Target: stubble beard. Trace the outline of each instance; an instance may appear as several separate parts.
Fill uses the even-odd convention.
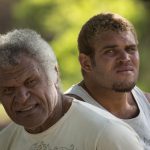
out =
[[[116,92],[129,92],[135,87],[136,83],[136,81],[126,83],[128,82],[125,81],[121,81],[123,82],[115,83],[112,85],[112,90],[114,90]]]
[[[138,79],[139,74],[137,73],[135,73],[133,77],[129,79],[130,78],[123,80],[119,81],[119,78],[118,81],[114,82],[112,85],[112,90],[114,90],[116,92],[131,92],[131,91],[135,86]]]

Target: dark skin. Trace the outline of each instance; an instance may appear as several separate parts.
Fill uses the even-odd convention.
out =
[[[104,99],[102,102],[102,98],[100,101],[96,101],[99,103],[107,110],[116,116],[121,119],[130,119],[135,117],[139,114],[139,110],[135,101],[134,97],[133,97],[131,92],[129,92],[129,94],[130,98],[126,99],[129,101],[131,106],[133,106],[134,110],[133,108],[133,111],[130,111],[129,114],[129,116],[127,116],[128,114],[126,112],[122,112],[122,114],[120,113],[120,109],[117,109],[121,107],[117,104],[113,105],[115,104],[113,102],[111,106],[108,101],[108,105],[107,102],[106,104]],[[82,101],[85,101],[82,98],[76,95],[72,94],[66,94],[68,95]],[[146,97],[150,104],[150,93],[144,93]],[[86,91],[88,91],[86,87],[85,87],[83,83],[85,81],[80,82],[79,85],[83,87]],[[91,94],[89,95],[94,98]],[[126,111],[128,111],[127,109]],[[111,98],[112,100],[112,97]],[[125,116],[127,117],[124,117]]]
[[[81,67],[84,72],[84,77],[83,81],[79,85],[81,86],[99,103],[107,110],[119,118],[124,119],[128,119],[136,117],[139,113],[139,109],[137,105],[131,92],[132,89],[135,85],[138,77],[139,67],[139,54],[137,46],[137,42],[132,32],[129,31],[116,33],[117,32],[110,31],[108,32],[106,31],[98,37],[94,43],[93,41],[93,47],[95,51],[92,60],[89,56],[82,53],[79,54],[79,59]],[[150,93],[145,94],[150,102]],[[77,97],[75,98],[82,99]]]
[[[119,118],[124,119],[128,119],[136,117],[139,113],[139,110],[135,101],[131,93],[130,92],[125,94],[123,97],[120,93],[120,95],[115,92],[116,93],[111,92],[113,93],[108,92],[108,93],[106,92],[102,94],[102,92],[99,93],[99,95],[101,95],[100,99],[97,95],[97,97],[92,95],[92,91],[90,94],[90,92],[87,88],[87,86],[86,88],[83,80],[79,85],[83,87],[91,96],[92,97],[99,103],[107,110]],[[116,98],[117,96],[117,100]]]
[[[47,75],[38,62],[31,58],[25,55],[21,55],[20,60],[17,65],[3,68],[0,68],[0,96],[1,102],[10,118],[18,124],[23,126],[29,133],[35,133],[33,134],[39,133],[44,131],[53,125],[67,112],[70,107],[72,103],[72,98],[70,98],[61,94],[58,88],[57,81],[48,80]]]

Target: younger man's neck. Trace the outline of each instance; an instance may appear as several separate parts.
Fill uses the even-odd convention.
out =
[[[82,81],[79,85],[83,87],[93,99],[99,103],[100,105],[113,114],[119,118],[124,119],[130,119],[138,115],[139,113],[139,109],[137,104],[131,92],[118,92],[111,90],[103,88],[91,88],[83,82]]]

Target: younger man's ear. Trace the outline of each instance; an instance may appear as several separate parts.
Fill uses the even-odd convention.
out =
[[[83,53],[80,53],[79,56],[79,61],[82,69],[86,72],[90,72],[92,68],[91,64],[91,60],[89,56]]]

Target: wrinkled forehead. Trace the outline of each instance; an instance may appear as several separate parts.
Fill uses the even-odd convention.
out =
[[[29,76],[30,75],[36,74],[41,72],[40,71],[42,72],[41,68],[37,63],[37,62],[32,59],[26,58],[22,58],[24,59],[20,59],[22,60],[17,62],[19,63],[15,65],[11,65],[1,68],[0,66],[0,82],[3,81],[15,80],[16,81],[22,78],[25,78]]]
[[[100,42],[98,43],[105,42],[109,42],[111,38],[111,41],[115,40],[113,41],[118,40],[129,41],[134,44],[137,45],[138,43],[137,39],[136,38],[132,32],[130,31],[114,32],[116,31],[106,31],[104,32],[103,32],[100,34],[95,35],[95,38],[93,40],[94,43],[97,42],[95,43]]]
[[[21,63],[24,58],[27,59],[29,56],[30,55],[24,52],[21,52],[21,50],[15,49],[11,48],[13,49],[8,48],[7,50],[7,48],[5,49],[0,48],[0,68],[2,68],[6,69],[10,67],[13,67],[19,64],[21,64]]]
[[[128,31],[120,32],[119,33],[111,31],[106,31],[108,32],[104,32],[100,35],[96,35],[98,36],[96,37],[95,38],[92,42],[93,43],[91,43],[95,52],[103,49],[107,47],[113,47],[111,46],[120,47],[124,47],[133,46],[137,47],[138,45],[138,43],[134,36],[132,32]]]

